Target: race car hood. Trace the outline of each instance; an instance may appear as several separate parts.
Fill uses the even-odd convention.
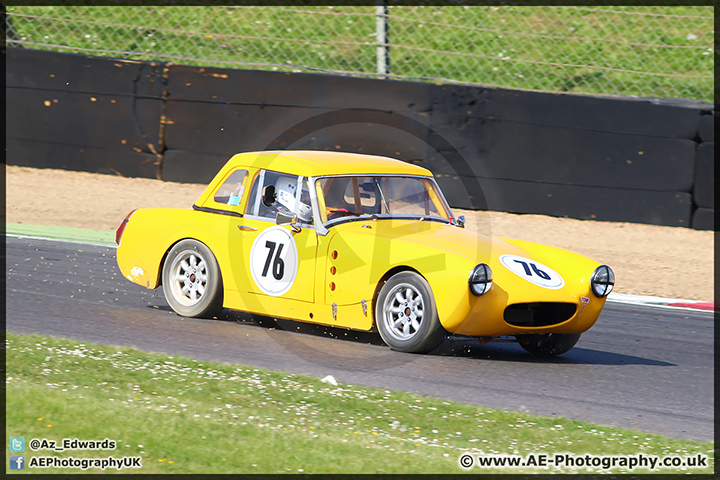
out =
[[[368,251],[377,252],[389,250],[390,254],[384,256],[383,261],[390,265],[404,264],[417,269],[414,265],[426,264],[429,257],[436,258],[435,264],[442,263],[445,267],[466,276],[475,265],[486,262],[491,268],[496,282],[504,283],[503,280],[527,282],[526,287],[534,291],[533,284],[544,292],[562,288],[565,282],[588,278],[599,263],[580,254],[555,247],[525,241],[495,237],[471,229],[434,221],[399,219],[381,219],[377,220],[356,221],[332,227],[356,251]]]
[[[362,222],[375,228],[374,236],[384,242],[392,242],[393,250],[422,247],[428,249],[444,251],[451,254],[462,256],[477,262],[487,262],[494,257],[505,254],[528,255],[525,249],[500,238],[491,236],[485,233],[470,229],[435,221],[423,221],[403,219],[381,219],[376,221],[358,222],[352,222],[338,227],[343,227],[343,237],[354,233],[363,235],[369,232],[361,227]]]

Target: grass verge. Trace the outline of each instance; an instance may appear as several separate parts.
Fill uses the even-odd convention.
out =
[[[5,223],[6,235],[10,235],[22,237],[41,238],[102,245],[112,246],[116,246],[115,237],[115,232],[111,232],[71,227],[37,225],[17,223]]]
[[[479,459],[502,454],[527,458],[528,454],[612,455],[684,458],[708,457],[706,468],[664,468],[654,473],[713,473],[714,443],[687,441],[560,418],[549,418],[427,398],[415,394],[344,384],[334,386],[312,377],[146,352],[126,347],[105,346],[61,338],[7,333],[6,414],[6,441],[19,436],[26,438],[25,463],[30,466],[31,457],[52,456],[68,459],[141,456],[142,468],[121,472],[140,473],[518,473],[553,472],[572,473],[645,473],[647,468],[562,467],[478,468],[462,469],[458,459],[466,452]],[[117,441],[115,450],[33,451],[28,447],[32,438],[60,441],[64,439]],[[80,469],[26,468],[23,473],[78,473]]]

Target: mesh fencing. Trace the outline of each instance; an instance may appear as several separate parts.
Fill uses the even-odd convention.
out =
[[[386,10],[373,6],[214,6],[8,6],[5,19],[6,43],[11,46],[140,60],[157,60],[189,65],[304,72],[324,72],[412,80],[483,85],[557,92],[685,98],[713,102],[714,11],[712,6],[601,6],[389,6]],[[388,60],[378,60],[386,53]],[[386,31],[387,38],[377,34]]]

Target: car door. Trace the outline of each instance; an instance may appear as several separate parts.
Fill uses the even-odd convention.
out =
[[[237,229],[231,232],[230,249],[230,259],[235,272],[242,272],[234,277],[243,285],[235,285],[238,291],[254,294],[308,302],[315,302],[314,282],[317,247],[317,237],[312,218],[306,178],[262,169],[254,180],[250,191],[244,216],[237,219]],[[295,227],[275,223],[278,212],[288,215],[299,215]],[[275,201],[263,204],[263,192],[270,188],[275,190]]]

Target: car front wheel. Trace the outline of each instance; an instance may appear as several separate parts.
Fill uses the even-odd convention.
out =
[[[565,353],[571,349],[577,342],[582,334],[567,334],[549,333],[547,334],[532,334],[516,335],[516,338],[523,349],[536,356],[541,357],[551,357]]]
[[[435,301],[428,282],[419,274],[412,272],[401,272],[391,277],[382,288],[378,297],[375,310],[375,317],[376,325],[381,336],[387,345],[394,350],[405,352],[420,353],[425,353],[434,349],[443,342],[446,332],[439,321]]]
[[[207,246],[195,240],[182,240],[172,247],[166,258],[162,273],[163,292],[170,307],[178,314],[185,317],[208,318],[215,316],[222,310],[222,280],[219,267],[213,254]]]

